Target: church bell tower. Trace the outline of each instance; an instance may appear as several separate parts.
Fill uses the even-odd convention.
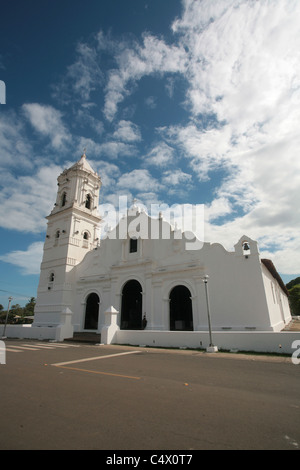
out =
[[[60,322],[61,313],[72,305],[73,279],[72,269],[82,261],[88,251],[95,249],[99,243],[100,237],[100,224],[101,220],[98,210],[99,193],[101,185],[100,176],[92,169],[84,153],[78,162],[62,172],[58,178],[58,187],[56,201],[53,209],[47,217],[48,223],[39,283],[37,297],[34,326],[57,326]]]

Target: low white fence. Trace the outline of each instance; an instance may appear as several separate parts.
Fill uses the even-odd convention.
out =
[[[287,331],[281,332],[246,331],[224,332],[217,331],[212,333],[214,346],[215,344],[219,350],[233,350],[278,353],[291,354],[295,352],[295,341],[298,341],[300,347],[300,332]],[[117,330],[110,342],[114,344],[133,345],[141,345],[151,347],[206,349],[209,345],[209,333],[206,331],[194,331],[190,332],[178,331],[132,330]],[[67,337],[72,336],[68,330],[64,335],[61,327],[33,327],[30,325],[7,325],[5,335],[8,338],[32,339],[43,340],[55,340],[62,341]],[[0,340],[2,338],[4,326],[0,324]]]
[[[232,350],[279,353],[292,354],[295,350],[293,344],[297,339],[300,343],[300,332],[257,332],[259,331],[237,332],[212,332],[213,343],[220,350]],[[145,330],[141,331],[123,330],[118,330],[112,342],[119,344],[142,345],[152,347],[159,347],[205,349],[209,346],[209,333],[200,331],[187,332],[179,331],[155,331]]]
[[[12,339],[16,338],[17,339],[33,339],[42,340],[46,339],[48,340],[52,340],[56,339],[56,333],[57,327],[50,328],[52,327],[33,327],[29,324],[30,325],[7,325],[6,327],[5,336]],[[0,324],[0,338],[2,337],[4,330],[4,326]]]
[[[0,325],[0,338],[2,337],[5,330],[5,335],[7,338],[30,339],[63,341],[65,338],[69,338],[73,336],[74,329],[72,323],[72,312],[67,308],[61,313],[60,320],[60,324],[55,326],[35,326],[30,324],[28,325],[7,325],[5,329],[4,325]]]

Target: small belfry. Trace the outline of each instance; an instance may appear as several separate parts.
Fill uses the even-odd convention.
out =
[[[101,178],[92,168],[87,160],[85,152],[80,159],[68,169],[66,169],[58,176],[56,201],[53,209],[47,217],[48,223],[39,283],[37,300],[35,324],[40,322],[45,325],[47,305],[52,304],[52,308],[57,312],[57,322],[63,307],[71,307],[71,272],[74,267],[83,260],[88,251],[95,249],[99,243],[101,218],[98,211],[99,193],[101,186]],[[51,323],[55,322],[55,315],[51,314]]]

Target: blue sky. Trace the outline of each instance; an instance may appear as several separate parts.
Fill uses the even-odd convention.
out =
[[[6,308],[8,295],[13,295],[13,302],[23,304],[36,293],[46,225],[45,217],[52,209],[57,188],[56,179],[61,171],[79,159],[84,149],[91,164],[100,173],[103,184],[99,202],[117,205],[117,196],[126,194],[130,203],[134,197],[149,208],[150,203],[181,204],[205,204],[205,241],[222,243],[229,251],[244,233],[258,241],[261,255],[272,259],[285,282],[300,275],[299,249],[300,193],[299,125],[300,111],[300,4],[298,0],[282,0],[251,2],[244,0],[100,0],[80,1],[12,0],[1,5],[0,26],[0,79],[6,83],[6,105],[0,105],[0,135],[1,195],[0,218],[0,301]]]

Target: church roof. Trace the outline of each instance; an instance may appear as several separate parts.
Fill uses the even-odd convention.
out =
[[[261,261],[271,274],[278,282],[280,286],[286,295],[289,296],[288,290],[287,289],[282,279],[276,269],[272,261],[268,259],[261,259]]]
[[[70,169],[75,169],[79,168],[92,173],[96,173],[93,169],[89,163],[86,158],[86,154],[84,152],[83,155],[81,157]]]

